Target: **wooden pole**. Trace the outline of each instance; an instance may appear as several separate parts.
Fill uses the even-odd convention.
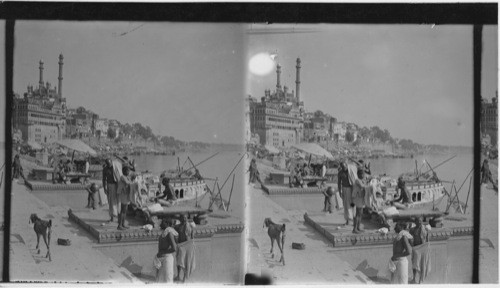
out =
[[[464,215],[465,213],[468,205],[468,201],[471,189],[472,181],[472,177],[470,177],[469,186],[469,188],[465,204],[464,211]]]
[[[433,167],[431,167],[429,163],[428,163],[426,159],[426,161],[430,168],[430,170],[427,170],[427,171],[421,174],[425,174],[431,171],[433,171],[433,169],[435,169],[449,161],[456,157],[458,155],[455,155],[450,158]]]
[[[229,178],[234,171],[237,167],[238,165],[245,156],[246,155],[248,154],[244,153],[242,156],[231,171],[221,187],[222,190],[223,188],[227,182]]]
[[[222,206],[225,211],[227,211],[223,200],[222,198],[221,191],[222,193],[221,186],[220,188],[218,183],[217,182],[218,192],[216,196],[216,197],[219,196],[221,203]]]
[[[230,205],[230,204],[233,191],[235,178],[235,174],[233,174],[233,176],[231,188],[229,197],[227,207],[228,210]]]
[[[210,197],[210,201],[209,205],[208,210],[210,210],[214,202],[215,197],[214,195],[215,187],[218,181],[218,179],[217,177],[214,183],[213,189],[211,191],[207,184],[207,189],[208,189],[211,196]]]
[[[445,188],[444,190],[445,192],[448,197],[448,202],[449,202],[445,211],[445,213],[447,213],[450,205],[452,196],[451,193],[449,193]],[[455,180],[453,180],[450,190],[453,191],[453,187],[454,187]]]

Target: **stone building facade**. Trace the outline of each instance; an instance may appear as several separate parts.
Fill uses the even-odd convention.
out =
[[[20,130],[24,141],[34,141],[40,143],[51,143],[65,138],[66,132],[66,124],[64,117],[66,110],[66,99],[62,97],[62,77],[63,55],[59,55],[59,89],[56,87],[52,88],[51,83],[43,81],[43,61],[40,60],[39,65],[40,75],[38,87],[34,88],[33,85],[28,85],[27,90],[22,97],[14,96],[13,119],[13,128]]]
[[[300,60],[298,57],[296,68],[296,94],[294,91],[290,92],[287,86],[281,86],[280,78],[281,74],[281,66],[277,63],[277,82],[276,89],[272,94],[270,89],[265,90],[265,95],[261,98],[261,102],[253,101],[249,100],[250,118],[250,129],[252,134],[257,134],[261,145],[268,145],[278,147],[288,147],[294,144],[300,143],[303,139],[304,124],[303,115],[304,110],[302,101],[300,101]]]
[[[492,98],[491,103],[486,100],[482,101],[481,113],[481,117],[480,121],[481,125],[481,133],[489,136],[490,140],[490,144],[496,146],[498,143],[498,91],[496,96]]]

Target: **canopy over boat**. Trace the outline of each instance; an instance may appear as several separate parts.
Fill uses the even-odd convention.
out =
[[[27,144],[29,146],[33,149],[36,150],[40,150],[44,148],[38,143],[34,141],[28,141]]]
[[[97,155],[96,151],[81,141],[76,139],[65,139],[67,140],[62,140],[55,142],[58,144],[69,149],[80,152],[85,153],[87,153],[93,156]]]
[[[269,145],[265,145],[265,149],[270,153],[273,154],[277,154],[281,152],[275,147],[270,145]]]
[[[324,157],[329,159],[333,159],[333,158],[332,154],[317,144],[313,143],[299,143],[301,144],[296,144],[292,145],[292,147],[298,150],[302,151],[306,153],[320,157]]]

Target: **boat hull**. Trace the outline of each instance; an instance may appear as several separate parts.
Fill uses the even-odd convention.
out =
[[[414,183],[407,183],[406,186],[410,194],[413,203],[407,205],[408,208],[432,208],[435,203],[439,201],[446,195],[444,186],[442,183],[438,182],[431,183],[427,182],[418,182]],[[395,186],[387,187],[386,200],[394,200],[397,195]]]

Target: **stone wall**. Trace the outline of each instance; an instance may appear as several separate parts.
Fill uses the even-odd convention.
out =
[[[225,233],[215,234],[210,237],[200,238],[195,238],[196,248],[196,267],[188,282],[191,283],[214,283],[235,284],[242,283],[244,275],[243,267],[244,261],[244,249],[242,233]],[[97,249],[107,256],[113,259],[119,266],[124,267],[139,278],[154,282],[155,271],[153,267],[153,258],[157,251],[157,241],[148,241],[146,242],[112,243],[106,244],[95,244],[93,248]]]
[[[463,236],[459,237],[451,237],[447,240],[431,241],[431,272],[425,280],[425,284],[436,284],[445,283],[449,284],[456,283],[471,283],[472,279],[472,258],[473,240],[472,236]],[[355,269],[363,273],[373,280],[382,282],[389,281],[386,275],[387,265],[389,260],[392,255],[392,244],[385,244],[383,245],[375,245],[344,247],[336,248],[334,253],[349,264]],[[409,278],[412,279],[411,265],[409,265]],[[411,263],[411,257],[408,262]]]

